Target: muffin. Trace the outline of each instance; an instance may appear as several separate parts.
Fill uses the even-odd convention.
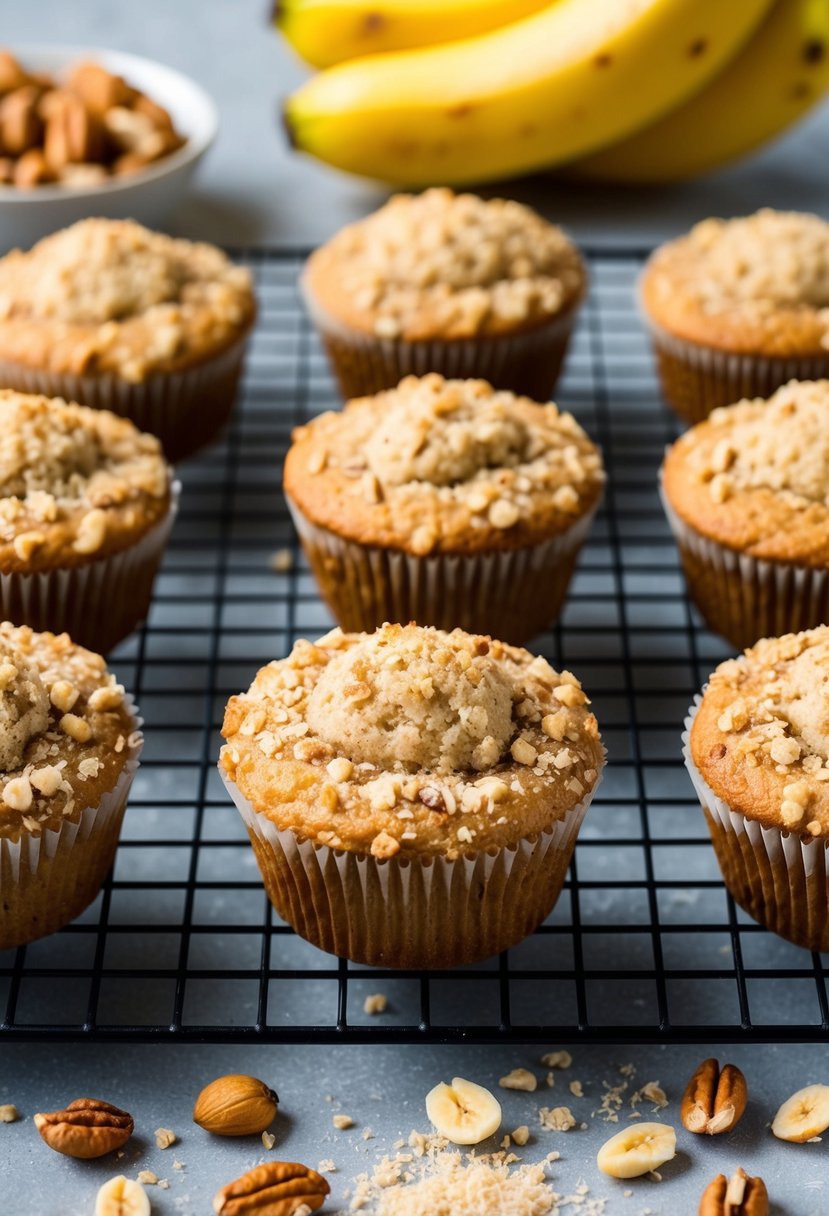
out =
[[[709,626],[741,650],[762,637],[803,630],[829,620],[829,381],[787,384],[767,400],[744,401],[718,411],[683,435],[668,451],[662,470],[663,503],[680,551],[690,594]]]
[[[0,625],[0,949],[20,946],[64,927],[95,898],[113,861],[128,795],[141,749],[140,718],[100,656],[75,645],[66,634],[39,633],[5,622]]]
[[[602,492],[604,477],[600,453],[571,415],[491,387],[484,381],[452,381],[435,374],[420,379],[409,376],[394,390],[349,402],[343,411],[326,413],[295,431],[284,469],[284,489],[302,542],[324,598],[341,626],[350,631],[371,630],[385,621],[463,628],[520,642],[536,634],[557,616]]]
[[[829,628],[822,626],[813,630],[760,641],[739,658],[720,664],[686,721],[685,760],[706,817],[725,883],[736,901],[756,920],[774,932],[812,951],[829,951],[829,881],[827,863],[829,836]]]
[[[219,249],[154,233],[129,220],[88,219],[43,239],[28,252],[14,251],[0,260],[0,386],[73,400],[128,417],[141,429],[159,436],[170,461],[186,457],[212,440],[231,414],[255,308],[248,272],[233,265]]]
[[[729,220],[709,219],[695,226],[690,233],[659,248],[647,264],[641,283],[641,301],[645,320],[651,334],[665,398],[686,422],[701,421],[715,408],[746,398],[766,397],[791,379],[816,379],[829,376],[829,224],[815,215],[762,210],[748,217]]]
[[[373,634],[343,634],[338,628],[316,642],[298,641],[290,655],[261,669],[247,693],[231,698],[224,718],[220,772],[247,826],[268,896],[281,917],[314,946],[354,961],[397,968],[443,968],[481,959],[518,943],[548,915],[560,892],[582,819],[598,783],[605,757],[594,716],[575,676],[554,671],[544,659],[485,637],[413,626],[385,625]]]
[[[547,401],[559,376],[578,308],[586,290],[586,271],[579,253],[562,231],[522,204],[500,199],[488,200],[439,188],[416,195],[397,195],[370,217],[344,228],[310,257],[301,284],[308,310],[319,331],[345,400],[394,387],[404,375],[437,372],[456,377],[484,377],[497,387]]]
[[[139,432],[132,423],[109,412],[0,389],[0,617],[40,630],[68,631],[76,642],[106,652],[147,616],[153,583],[173,520],[177,491],[156,437]]]

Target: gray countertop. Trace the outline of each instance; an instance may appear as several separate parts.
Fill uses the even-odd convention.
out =
[[[515,1047],[266,1047],[35,1045],[0,1045],[0,1102],[16,1102],[25,1120],[0,1127],[0,1213],[4,1216],[92,1216],[95,1188],[112,1173],[147,1168],[170,1181],[169,1191],[152,1188],[153,1211],[161,1216],[207,1213],[214,1190],[267,1155],[256,1140],[239,1142],[211,1139],[190,1122],[193,1099],[204,1082],[225,1071],[250,1071],[276,1086],[282,1099],[274,1155],[315,1165],[328,1157],[337,1163],[328,1210],[346,1211],[349,1182],[411,1128],[426,1129],[423,1096],[437,1080],[460,1074],[491,1086],[515,1065],[537,1066],[537,1051]],[[235,245],[295,246],[319,241],[344,222],[374,207],[383,193],[288,153],[278,127],[277,101],[304,73],[267,24],[267,0],[89,0],[71,5],[63,0],[5,1],[2,40],[11,44],[42,40],[117,47],[162,59],[196,77],[217,99],[223,124],[218,142],[201,171],[195,192],[171,224],[180,233]],[[766,1178],[777,1216],[826,1216],[826,1145],[792,1146],[774,1141],[767,1126],[777,1106],[796,1087],[818,1080],[829,1082],[829,1060],[825,1048],[756,1046],[728,1049],[748,1075],[753,1100],[737,1132],[714,1142],[680,1135],[680,1156],[663,1170],[663,1184],[639,1179],[626,1188],[597,1174],[594,1155],[602,1140],[616,1129],[593,1117],[604,1083],[617,1084],[619,1064],[632,1062],[637,1070],[634,1086],[659,1079],[672,1102],[659,1117],[678,1125],[677,1098],[702,1053],[692,1047],[602,1048],[574,1047],[572,1078],[583,1082],[586,1097],[570,1099],[563,1073],[554,1092],[502,1093],[505,1130],[527,1122],[535,1132],[522,1157],[533,1161],[555,1148],[563,1157],[550,1171],[557,1191],[571,1192],[582,1178],[607,1203],[606,1214],[690,1216],[709,1177],[740,1164]],[[825,111],[804,123],[796,135],[749,164],[685,188],[642,191],[581,190],[539,179],[502,187],[563,221],[580,239],[614,243],[650,241],[679,230],[704,214],[744,212],[762,204],[829,211],[825,166],[829,163],[829,122]],[[128,1107],[136,1118],[137,1132],[121,1161],[72,1162],[46,1150],[29,1117],[85,1093]],[[537,1107],[564,1101],[588,1124],[586,1130],[557,1135],[539,1129]],[[151,1132],[160,1124],[177,1130],[182,1142],[167,1152],[156,1150]],[[335,1133],[330,1116],[338,1109],[353,1116],[356,1128]],[[377,1138],[362,1138],[368,1126]]]

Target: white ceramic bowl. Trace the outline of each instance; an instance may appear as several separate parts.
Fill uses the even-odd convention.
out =
[[[192,80],[167,66],[129,53],[74,46],[23,45],[12,49],[27,70],[50,72],[60,77],[68,67],[89,59],[120,75],[170,112],[177,130],[187,139],[185,146],[136,173],[92,187],[77,189],[48,184],[25,191],[9,185],[0,185],[0,252],[13,247],[27,247],[37,240],[84,217],[133,218],[149,226],[159,226],[184,195],[195,168],[215,138],[218,127],[218,115],[210,96]]]

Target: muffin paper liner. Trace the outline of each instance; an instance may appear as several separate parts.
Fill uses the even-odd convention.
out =
[[[708,625],[723,636],[738,650],[742,651],[763,637],[772,637],[813,628],[829,621],[829,570],[757,558],[726,547],[702,535],[678,516],[668,501],[664,489],[659,486],[663,506],[681,556],[690,595]]]
[[[167,460],[174,462],[192,454],[212,441],[230,416],[235,400],[249,334],[249,332],[219,353],[181,371],[151,374],[144,381],[132,382],[113,374],[83,375],[35,369],[11,360],[0,360],[0,386],[23,392],[62,398],[129,418],[141,431],[152,433],[161,440]]]
[[[289,498],[288,506],[310,565],[328,606],[345,631],[369,632],[385,622],[415,622],[448,630],[459,627],[514,643],[526,641],[550,624],[560,613],[580,550],[592,523],[596,507],[575,521],[566,531],[534,546],[508,551],[471,554],[436,554],[417,556],[397,550],[368,546],[341,538],[329,530],[311,522]]]
[[[318,330],[345,399],[371,395],[397,386],[405,376],[439,373],[448,378],[483,378],[496,388],[509,390],[542,402],[550,399],[560,374],[578,311],[578,304],[529,331],[510,335],[482,335],[466,339],[442,339],[409,341],[366,334],[343,324],[320,307],[305,284],[301,283],[305,304],[312,320]]]
[[[141,623],[149,611],[153,585],[178,508],[180,483],[172,482],[169,510],[161,520],[134,544],[109,556],[91,559],[81,566],[34,573],[11,572],[0,575],[0,619],[27,625],[37,631],[67,632],[74,642],[100,653],[106,653]]]
[[[689,423],[701,422],[716,408],[732,404],[746,398],[769,397],[780,387],[793,379],[802,380],[822,379],[829,376],[829,356],[771,357],[730,353],[675,337],[645,317],[645,323],[650,333],[657,362],[663,395],[676,412]]]
[[[45,831],[39,836],[24,831],[17,842],[0,837],[0,950],[17,947],[57,931],[75,918],[95,899],[113,862],[129,793],[138,766],[143,743],[142,736],[111,791],[104,793],[97,805],[84,808],[76,822],[65,820],[57,829]],[[126,695],[125,703],[134,720],[133,732],[140,732],[143,722],[131,697]]]
[[[736,902],[758,922],[785,939],[813,951],[829,951],[829,852],[825,841],[801,838],[798,834],[763,826],[731,808],[710,789],[692,759],[690,748],[691,727],[702,699],[698,693],[685,721],[685,729],[682,736],[684,760],[704,813],[725,884]]]
[[[279,830],[266,814],[257,812],[220,765],[220,775],[247,828],[267,894],[277,913],[302,937],[324,951],[359,963],[401,969],[439,969],[482,960],[522,941],[548,916],[559,896],[582,821],[601,779],[601,771],[591,793],[543,833],[521,839],[513,846],[456,858],[412,858],[379,860],[366,853],[354,853],[301,839],[291,830]]]

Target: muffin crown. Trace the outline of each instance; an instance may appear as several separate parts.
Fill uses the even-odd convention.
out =
[[[382,857],[409,850],[422,854],[445,855],[510,843],[545,830],[593,790],[604,756],[595,720],[578,680],[568,672],[556,673],[545,660],[485,637],[416,626],[385,625],[373,635],[343,634],[338,628],[316,643],[298,642],[288,657],[262,668],[248,692],[229,701],[223,727],[222,766],[257,810],[300,835],[331,846]]]
[[[435,374],[405,378],[395,390],[350,402],[342,412],[324,414],[296,431],[285,469],[286,490],[311,520],[340,534],[422,555],[435,550],[454,551],[516,548],[564,531],[597,504],[605,480],[600,454],[570,413],[495,389],[482,380],[448,380]]]
[[[397,195],[371,216],[342,230],[312,256],[309,265],[309,286],[339,317],[380,337],[416,339],[428,336],[454,338],[519,329],[539,323],[575,304],[584,292],[586,273],[579,253],[562,231],[522,204],[502,199],[484,200],[471,194],[455,194],[447,188],[434,188],[417,195]]]
[[[759,641],[741,657],[721,664],[711,676],[690,735],[692,758],[715,793],[748,818],[812,836],[829,837],[829,625],[812,630]]]

